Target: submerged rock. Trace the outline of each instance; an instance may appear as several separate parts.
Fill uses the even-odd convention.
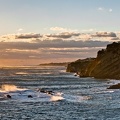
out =
[[[28,98],[33,98],[33,96],[32,95],[28,95]]]
[[[11,95],[7,94],[9,95],[6,95],[7,98],[11,98]]]

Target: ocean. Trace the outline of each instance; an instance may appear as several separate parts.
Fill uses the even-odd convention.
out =
[[[0,120],[120,120],[120,90],[106,89],[111,85],[118,83],[120,81],[114,80],[105,80],[90,78],[81,78],[77,76],[74,76],[74,74],[65,72],[66,68],[57,66],[37,66],[29,67],[22,66],[24,67],[8,67],[0,68]]]

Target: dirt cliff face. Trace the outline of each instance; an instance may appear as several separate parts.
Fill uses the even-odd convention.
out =
[[[115,43],[115,42],[106,46],[108,47],[104,50],[102,50],[98,51],[97,57],[94,59],[89,60],[86,64],[86,62],[81,62],[85,60],[79,60],[79,62],[74,62],[69,64],[67,70],[67,71],[72,72],[70,71],[74,72],[78,72],[79,73],[81,77],[91,77],[100,78],[107,79],[105,78],[114,79],[120,79],[120,43]]]

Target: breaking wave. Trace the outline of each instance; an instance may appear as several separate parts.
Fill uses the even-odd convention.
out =
[[[18,91],[22,91],[27,89],[23,89],[16,87],[18,86],[13,85],[5,84],[1,86],[0,92],[7,92]]]
[[[88,98],[89,97],[78,96],[70,95],[59,92],[56,92],[44,90],[39,91],[22,88],[20,88],[16,87],[18,86],[5,84],[1,86],[0,93],[0,97],[5,98],[5,101],[7,97],[8,101],[10,99],[12,100],[27,101],[27,102],[30,101],[34,102],[39,101],[43,102],[47,101],[51,102],[50,101],[56,102],[54,101],[60,101],[64,100],[72,102],[80,102],[84,100],[87,100]]]

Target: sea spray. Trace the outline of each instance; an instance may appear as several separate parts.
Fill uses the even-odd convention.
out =
[[[9,91],[16,91],[17,89],[18,88],[14,85],[11,85],[5,84],[1,86],[1,90],[8,92]]]
[[[65,99],[61,96],[51,96],[50,102],[51,101],[57,101]]]
[[[25,90],[27,89],[22,89],[17,87],[17,86],[9,84],[5,84],[1,86],[1,91],[7,92],[16,91],[20,91]]]

